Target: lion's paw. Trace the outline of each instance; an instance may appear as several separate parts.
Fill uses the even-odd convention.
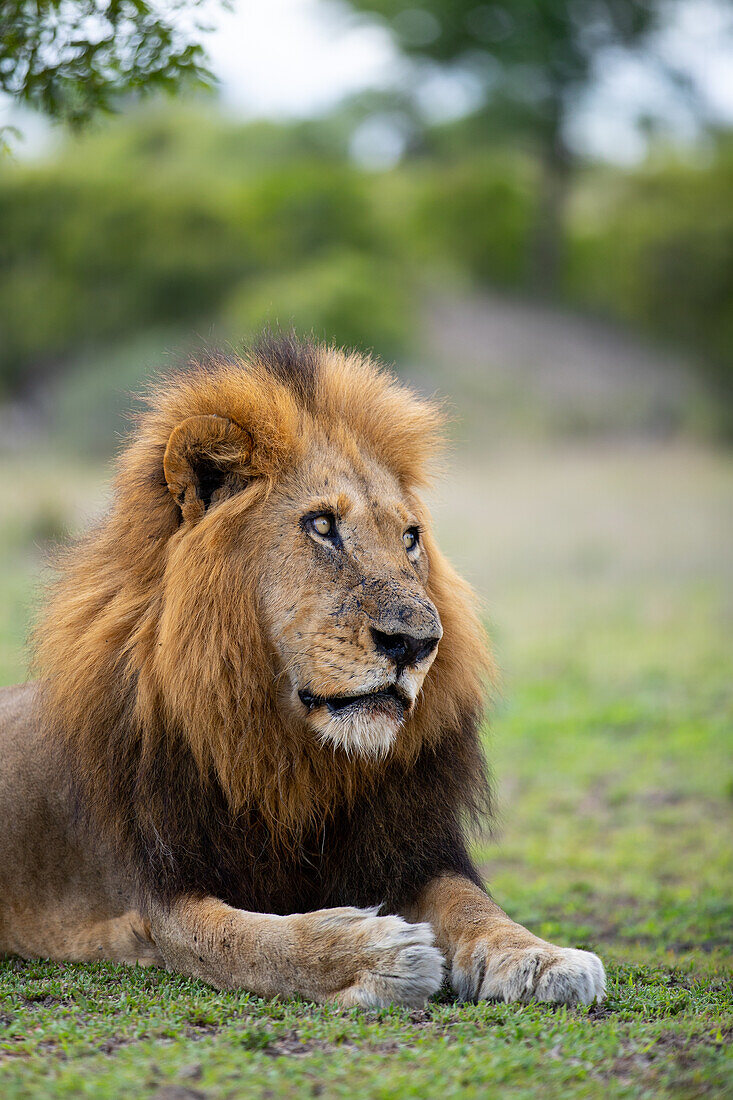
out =
[[[468,957],[457,955],[452,968],[452,981],[458,995],[465,1000],[492,1000],[508,1002],[527,1002],[531,1000],[568,1004],[590,1004],[604,999],[606,982],[604,967],[596,955],[588,951],[558,947],[540,942],[537,946],[491,951],[486,944],[478,943]]]
[[[426,923],[410,924],[396,916],[377,916],[375,910],[345,908],[328,911],[327,920],[330,930],[345,934],[354,953],[355,973],[349,984],[336,993],[334,999],[343,1007],[378,1008],[392,1004],[419,1007],[440,988],[444,969],[444,958],[435,946],[432,928]]]

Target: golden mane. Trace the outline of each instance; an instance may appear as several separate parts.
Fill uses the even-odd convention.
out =
[[[109,515],[93,530],[63,554],[58,580],[36,632],[36,664],[42,683],[43,721],[67,743],[90,805],[111,827],[129,805],[152,822],[172,811],[154,782],[161,769],[189,753],[195,763],[200,799],[215,783],[231,815],[255,805],[272,836],[291,846],[304,830],[376,782],[390,762],[365,761],[325,750],[284,719],[273,697],[272,659],[259,627],[254,594],[244,583],[258,557],[257,543],[240,546],[236,565],[239,584],[228,583],[229,564],[218,555],[212,526],[184,554],[181,545],[181,512],[164,478],[163,459],[170,436],[186,417],[209,415],[227,417],[251,436],[249,500],[262,500],[307,446],[315,430],[326,434],[345,456],[366,454],[389,469],[410,495],[427,482],[430,464],[440,450],[442,416],[437,404],[419,399],[366,356],[286,340],[265,342],[242,357],[214,358],[169,378],[152,390],[134,436],[119,460]],[[455,574],[426,531],[426,546],[430,563],[429,595],[438,609],[445,634],[419,700],[392,755],[406,768],[425,747],[434,748],[480,712],[489,659],[470,590]],[[456,776],[464,767],[469,804],[472,769],[479,767],[472,742],[463,755],[456,746]],[[208,594],[208,604],[192,613],[186,598],[193,575]]]

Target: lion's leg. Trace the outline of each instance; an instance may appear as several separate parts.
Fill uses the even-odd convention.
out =
[[[150,936],[148,923],[135,911],[130,911],[118,917],[81,924],[69,932],[66,950],[63,957],[83,961],[102,960],[117,963],[148,965],[162,965],[163,960]]]
[[[282,916],[247,912],[233,908],[212,897],[185,896],[168,907],[151,907],[151,934],[168,968],[224,989],[243,989],[265,997],[298,995],[317,1002],[335,1001],[343,1006],[377,1007],[392,1003],[419,1006],[440,987],[443,959],[433,944],[433,932],[427,924],[408,924],[399,917],[377,916],[371,910],[339,908]]]
[[[147,965],[163,965],[162,959],[150,936],[148,923],[133,909],[114,917],[104,917],[101,912],[91,914],[75,901],[62,900],[57,904],[47,904],[36,907],[18,904],[13,906],[11,915],[4,920],[0,929],[0,953],[15,954],[25,958],[42,958],[82,962],[101,960],[116,963]]]
[[[425,888],[407,915],[408,919],[428,921],[435,931],[437,945],[445,955],[454,989],[461,998],[467,1000],[489,999],[509,1002],[536,1000],[566,1003],[591,1003],[604,997],[605,977],[603,966],[597,956],[587,951],[558,947],[539,938],[512,920],[475,884],[461,875],[447,874],[436,878]]]

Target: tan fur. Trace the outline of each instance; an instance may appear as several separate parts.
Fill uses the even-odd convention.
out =
[[[302,845],[324,843],[334,822],[358,813],[364,830],[389,792],[391,817],[373,836],[402,863],[397,838],[410,832],[416,853],[473,872],[456,831],[459,812],[475,808],[482,785],[475,729],[492,666],[472,595],[438,551],[419,492],[440,455],[440,409],[399,386],[366,357],[316,347],[298,352],[300,374],[266,351],[202,366],[157,388],[119,465],[111,512],[99,527],[63,557],[59,581],[35,636],[40,686],[0,691],[0,813],[8,824],[0,843],[0,952],[162,964],[224,988],[245,988],[266,996],[293,993],[346,1005],[419,1004],[439,987],[443,951],[461,995],[584,1001],[601,992],[596,967],[546,944],[512,923],[468,878],[439,875],[406,908],[409,921],[347,906],[279,915],[236,908],[196,887],[165,895],[165,868],[189,852],[183,819],[189,828],[221,827],[221,844],[206,838],[203,849],[218,858],[248,813],[262,823],[272,868],[310,866]],[[402,631],[431,643],[430,653],[400,667],[376,645],[375,630],[390,638]],[[304,688],[317,699],[362,696],[398,686],[402,710],[387,700],[345,713],[302,701]],[[337,515],[342,552],[331,553],[309,526],[308,516],[324,511]],[[419,548],[408,555],[403,535],[420,529]],[[227,866],[247,878],[236,847]],[[421,821],[430,822],[432,848],[420,838]],[[414,791],[423,773],[440,786]],[[364,869],[375,853],[354,851]],[[411,866],[401,866],[402,881],[412,881]],[[349,890],[368,889],[361,876]]]
[[[472,883],[458,876],[446,875],[437,878],[427,886],[407,914],[408,920],[427,921],[435,931],[437,945],[444,954],[453,987],[463,1000],[486,999],[512,1001],[541,1000],[590,1003],[603,999],[605,992],[605,975],[599,959],[590,952],[558,947],[539,938],[509,918],[501,908]]]
[[[408,1005],[422,1005],[427,991],[437,990],[442,976],[442,958],[433,946],[433,931],[425,924],[408,924],[397,917],[378,917],[374,912],[347,907],[283,916],[247,913],[232,908],[213,898],[184,898],[172,909],[155,912],[151,927],[169,966],[221,988],[243,988],[265,997],[298,995],[319,1002],[333,1000],[345,1007],[377,1007],[395,1000]]]

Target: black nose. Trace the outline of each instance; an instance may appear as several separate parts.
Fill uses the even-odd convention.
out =
[[[371,633],[377,650],[390,658],[397,665],[403,667],[415,665],[432,653],[439,641],[439,637],[420,638],[404,633],[388,634],[371,627]]]

